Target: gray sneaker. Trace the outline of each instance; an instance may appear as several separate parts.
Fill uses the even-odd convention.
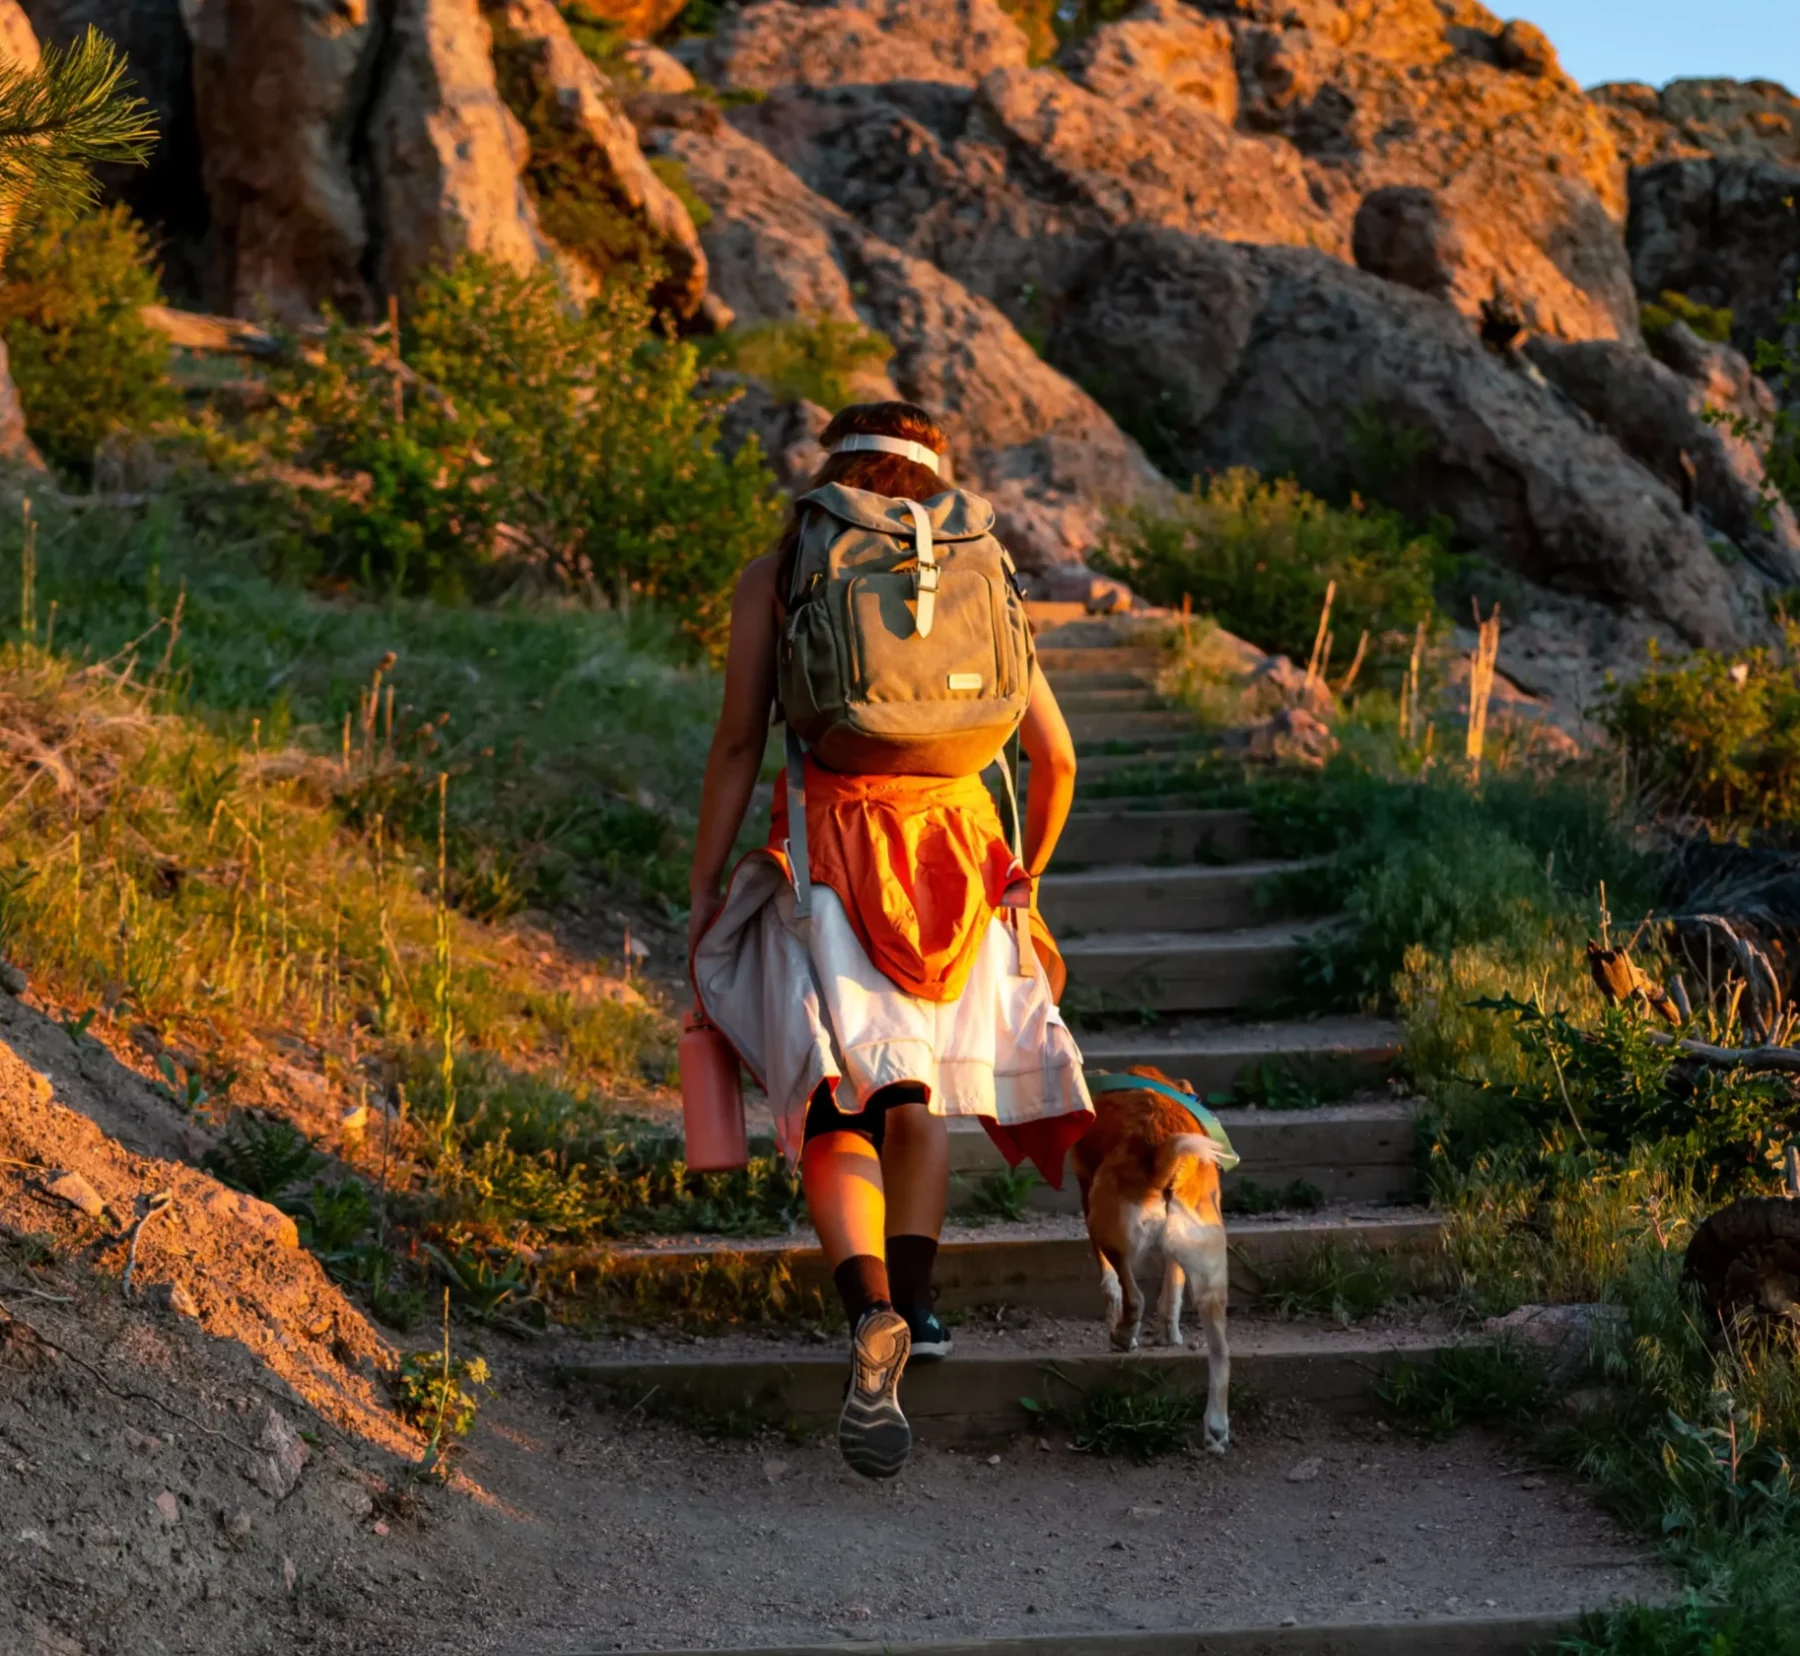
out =
[[[845,1461],[856,1473],[873,1480],[896,1477],[909,1458],[912,1441],[910,1428],[899,1405],[898,1388],[910,1351],[910,1335],[906,1319],[892,1309],[879,1309],[866,1313],[857,1325],[852,1342],[852,1367],[838,1429],[839,1447]]]
[[[909,1307],[904,1313],[909,1326],[911,1359],[915,1363],[941,1360],[948,1357],[952,1350],[952,1338],[950,1332],[933,1311]]]

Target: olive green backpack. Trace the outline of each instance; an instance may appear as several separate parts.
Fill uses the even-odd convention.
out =
[[[994,536],[994,509],[978,496],[953,488],[922,504],[831,484],[801,497],[799,534],[778,657],[778,695],[790,730],[828,769],[855,774],[958,776],[975,774],[998,757],[1025,715],[1034,659],[1031,631],[1010,556]]]

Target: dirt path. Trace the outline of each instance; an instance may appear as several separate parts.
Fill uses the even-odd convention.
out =
[[[504,1506],[466,1505],[432,1529],[393,1535],[381,1544],[427,1572],[409,1627],[378,1617],[330,1647],[396,1656],[444,1652],[568,1653],[605,1650],[1175,1628],[1551,1610],[1667,1591],[1645,1546],[1605,1518],[1571,1480],[1526,1462],[1510,1443],[1470,1432],[1442,1445],[1409,1440],[1370,1420],[1347,1425],[1288,1410],[1241,1422],[1228,1457],[1187,1456],[1140,1468],[1018,1438],[995,1454],[922,1449],[892,1487],[854,1479],[826,1441],[708,1441],[680,1427],[611,1413],[545,1382],[542,1350],[495,1356],[500,1397],[488,1406],[464,1468]]]

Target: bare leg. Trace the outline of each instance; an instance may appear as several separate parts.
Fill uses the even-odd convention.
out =
[[[946,1215],[949,1154],[946,1118],[933,1115],[923,1102],[891,1107],[886,1114],[884,1143],[880,1158],[881,1177],[887,1194],[885,1235],[939,1237]]]
[[[886,1208],[881,1162],[869,1140],[859,1133],[840,1131],[821,1134],[806,1142],[801,1159],[802,1184],[809,1211],[829,1267],[834,1268],[858,1254],[885,1260]]]

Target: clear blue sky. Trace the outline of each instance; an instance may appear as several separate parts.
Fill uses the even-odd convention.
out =
[[[1501,16],[1520,15],[1540,25],[1557,47],[1564,67],[1582,85],[1618,80],[1641,81],[1660,86],[1671,79],[1701,76],[1773,79],[1800,95],[1800,0],[1579,0],[1511,0],[1511,5],[1488,0],[1489,7]]]

